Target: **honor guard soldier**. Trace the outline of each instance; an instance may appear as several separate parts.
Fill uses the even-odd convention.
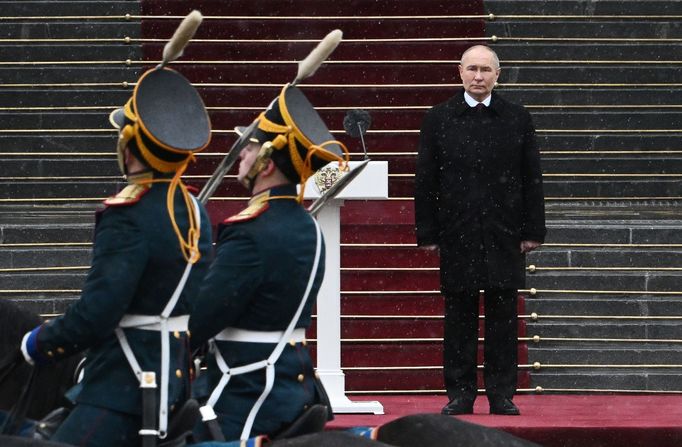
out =
[[[87,349],[87,357],[75,407],[51,439],[74,445],[119,446],[140,445],[140,434],[162,438],[166,435],[169,411],[183,403],[189,395],[189,349],[187,326],[190,308],[210,263],[211,253],[211,225],[205,210],[182,183],[181,176],[196,153],[208,145],[211,133],[208,115],[199,94],[183,76],[171,69],[159,67],[143,73],[128,102],[110,115],[111,124],[118,129],[117,153],[119,165],[129,184],[119,194],[104,201],[104,209],[97,213],[92,263],[79,300],[62,316],[41,325],[25,335],[21,348],[26,360],[37,365],[58,360]],[[141,386],[157,387],[145,404],[159,424],[143,427],[143,403]]]
[[[224,220],[218,229],[216,255],[190,316],[191,345],[197,349],[210,339],[207,369],[195,382],[194,394],[207,404],[202,408],[202,416],[207,425],[197,430],[200,438],[248,439],[251,434],[276,436],[312,405],[328,400],[317,377],[305,341],[305,331],[311,323],[311,311],[324,275],[324,242],[318,224],[302,205],[303,184],[317,170],[331,161],[345,162],[348,158],[347,148],[333,138],[312,105],[298,88],[287,84],[268,109],[257,118],[258,124],[240,155],[238,181],[252,192],[248,207],[238,214]],[[324,418],[331,414],[331,409],[324,409]]]

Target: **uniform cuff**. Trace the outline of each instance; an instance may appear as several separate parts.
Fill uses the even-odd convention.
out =
[[[22,340],[21,347],[21,351],[25,359],[29,364],[34,365],[37,363],[42,363],[38,360],[40,356],[37,347],[37,336],[42,326],[38,326],[31,331],[25,334]]]

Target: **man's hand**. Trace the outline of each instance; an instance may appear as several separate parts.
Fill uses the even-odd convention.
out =
[[[528,253],[542,245],[540,242],[535,241],[525,240],[526,241],[521,241],[520,246],[520,252],[523,254]]]

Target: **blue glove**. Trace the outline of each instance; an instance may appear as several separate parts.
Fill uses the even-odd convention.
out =
[[[21,351],[26,361],[27,362],[32,365],[46,363],[46,359],[40,354],[37,348],[37,337],[39,332],[43,325],[41,325],[26,333],[23,338],[21,344]]]

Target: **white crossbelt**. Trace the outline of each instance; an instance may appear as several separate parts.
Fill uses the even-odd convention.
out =
[[[232,376],[243,374],[261,369],[265,369],[266,380],[264,390],[254,404],[249,413],[243,427],[240,437],[242,441],[248,439],[256,417],[262,405],[270,393],[274,385],[275,375],[275,365],[289,340],[300,341],[305,340],[305,328],[294,328],[301,315],[310,294],[315,278],[321,256],[322,238],[320,229],[316,220],[311,217],[316,230],[316,246],[314,259],[307,285],[298,307],[287,327],[284,331],[265,332],[244,330],[235,328],[227,328],[209,342],[210,349],[222,374],[221,378],[209,397],[207,403],[201,409],[204,422],[216,418],[213,408]],[[267,359],[233,368],[229,367],[216,344],[216,340],[222,340],[264,343],[273,343],[277,344]],[[239,340],[235,338],[244,338]]]
[[[142,330],[157,331],[162,331],[161,317],[156,315],[125,314],[119,323],[119,327],[124,328],[133,328]],[[189,315],[180,315],[182,316],[171,317],[167,319],[167,330],[171,332],[186,332],[188,329]]]
[[[283,337],[286,331],[261,331],[247,330],[238,328],[228,327],[219,333],[214,338],[215,340],[226,341],[260,343],[278,343]],[[288,341],[290,342],[299,343],[305,341],[305,328],[296,328],[291,334]]]
[[[126,314],[121,320],[115,332],[122,349],[137,379],[142,382],[142,369],[137,361],[123,329],[128,328],[156,331],[160,332],[161,354],[161,363],[160,367],[161,383],[159,393],[159,420],[158,437],[163,439],[167,436],[168,418],[168,403],[170,356],[170,333],[177,331],[187,331],[189,317],[185,315],[173,317],[169,317],[178,301],[190,274],[193,264],[188,261],[181,278],[169,300],[160,315],[148,315]],[[201,215],[197,200],[192,195],[193,209],[198,228],[201,228]]]

